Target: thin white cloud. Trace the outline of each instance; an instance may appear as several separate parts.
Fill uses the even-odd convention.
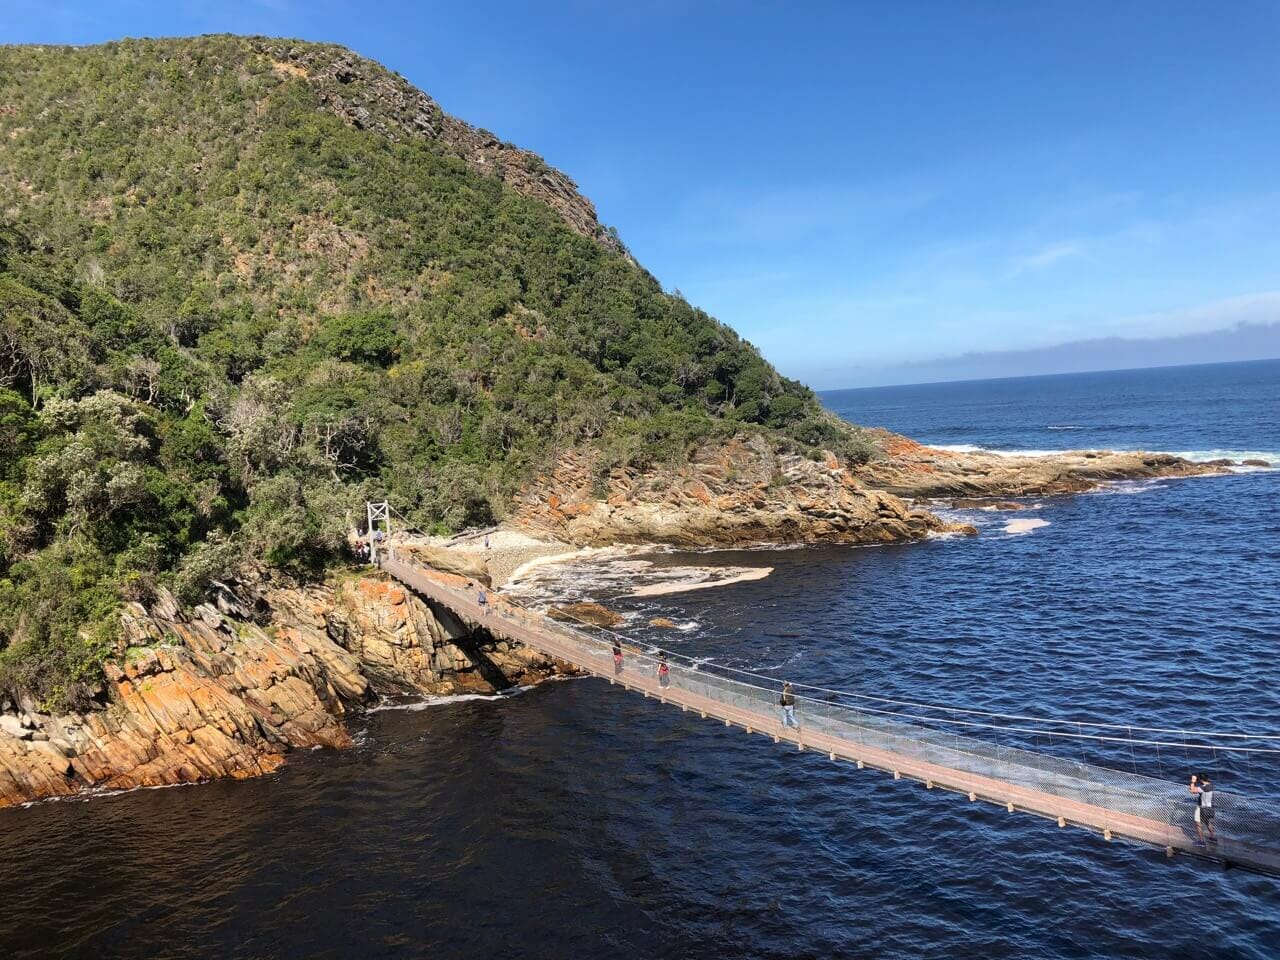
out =
[[[1182,308],[1142,313],[1118,318],[1109,326],[1112,331],[1120,335],[1142,337],[1175,335],[1206,332],[1246,324],[1266,324],[1280,321],[1280,290],[1255,292]]]
[[[1015,258],[1009,273],[1010,278],[1029,272],[1040,271],[1064,260],[1084,256],[1087,250],[1085,243],[1078,241],[1064,241],[1045,246],[1033,253]]]

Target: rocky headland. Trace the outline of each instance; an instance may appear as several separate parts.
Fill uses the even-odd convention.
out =
[[[496,641],[481,628],[375,574],[345,576],[317,586],[282,585],[263,575],[221,586],[210,602],[184,610],[163,590],[153,603],[126,605],[118,647],[92,709],[65,715],[48,714],[29,698],[0,703],[0,806],[87,792],[256,776],[276,769],[293,748],[349,746],[345,717],[387,694],[483,692],[541,680],[560,671],[556,664],[518,644]],[[1224,473],[1229,464],[1197,464],[1167,454],[1088,451],[1025,457],[934,449],[888,433],[878,435],[885,455],[859,467],[782,453],[760,437],[746,436],[703,448],[683,466],[603,470],[590,453],[569,453],[522,490],[506,525],[461,536],[402,542],[425,565],[497,588],[527,564],[581,555],[581,548],[626,544],[710,548],[793,542],[890,543],[946,532],[974,533],[973,527],[951,524],[906,500],[1017,509],[1007,498],[1078,493],[1111,481]],[[551,615],[593,620],[578,609]],[[610,610],[589,611],[612,622]]]
[[[648,470],[602,467],[599,458],[579,451],[562,456],[553,470],[535,479],[518,494],[511,522],[519,529],[579,546],[654,543],[699,548],[806,542],[879,543],[918,539],[935,532],[958,530],[926,510],[914,509],[896,494],[866,483],[833,455],[817,460],[779,451],[762,436],[739,436],[725,443],[702,445],[684,465],[660,465]]]
[[[349,746],[351,740],[343,718],[383,694],[491,692],[556,674],[557,665],[521,646],[495,640],[485,631],[375,575],[347,577],[321,586],[291,587],[264,582],[221,587],[214,601],[184,611],[165,593],[150,605],[129,604],[123,614],[119,654],[106,664],[106,678],[93,709],[61,716],[45,713],[30,697],[0,705],[0,807],[85,792],[178,784],[223,777],[240,779],[274,771],[293,748]]]
[[[886,431],[874,431],[885,455],[854,469],[854,476],[865,486],[914,500],[931,500],[949,498],[1004,500],[1008,498],[1062,495],[1089,491],[1106,482],[1213,475],[1227,472],[1234,464],[1228,460],[1200,464],[1167,453],[1094,450],[1069,451],[1047,455],[1015,455],[978,451],[955,451],[929,447]]]

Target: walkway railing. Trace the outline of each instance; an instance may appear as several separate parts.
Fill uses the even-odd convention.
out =
[[[1099,832],[1107,839],[1122,837],[1163,848],[1170,857],[1178,850],[1267,873],[1280,874],[1280,805],[1228,791],[1215,790],[1215,843],[1196,845],[1195,805],[1185,783],[1172,783],[1142,775],[993,743],[957,732],[887,717],[883,711],[815,697],[795,696],[798,728],[783,725],[779,702],[780,686],[768,687],[716,673],[713,667],[672,661],[634,648],[623,648],[621,670],[615,668],[615,640],[599,637],[496,598],[482,607],[475,592],[387,551],[377,561],[386,572],[417,592],[484,626],[493,635],[518,641],[591,674],[682,709],[807,749],[922,783],[1000,805],[1010,812],[1023,811]]]

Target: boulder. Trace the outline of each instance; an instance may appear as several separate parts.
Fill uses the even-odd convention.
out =
[[[656,617],[649,620],[650,625],[657,628],[668,629],[678,629],[677,624],[669,618],[665,617]]]
[[[30,739],[31,731],[26,727],[22,723],[17,717],[6,714],[0,716],[0,733],[6,734],[12,737],[25,740]]]
[[[1027,505],[1011,501],[994,500],[983,498],[956,498],[951,501],[951,506],[956,509],[990,509],[1000,511],[1018,511],[1028,509]]]
[[[585,622],[595,626],[606,627],[616,626],[624,622],[624,617],[600,604],[592,602],[577,602],[552,607],[548,609],[547,616],[563,622],[580,623]]]
[[[1268,461],[1260,459],[1248,459],[1241,461],[1241,465],[1248,466],[1266,468],[1270,468],[1273,464]]]

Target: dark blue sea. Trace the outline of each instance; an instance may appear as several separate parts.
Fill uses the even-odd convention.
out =
[[[297,755],[279,773],[256,781],[154,791],[0,812],[0,957],[786,958],[1280,957],[1280,881],[1093,835],[774,745],[582,679],[494,699],[413,702],[358,718],[355,750]],[[529,598],[598,598],[628,615],[624,631],[700,659],[875,695],[1135,725],[1280,733],[1280,472],[1258,469],[1215,477],[1114,485],[1086,495],[1030,501],[1018,515],[964,511],[981,536],[890,546],[602,556],[526,583]],[[1280,461],[1280,362],[830,392],[823,399],[836,413],[937,444],[1015,451],[1108,447]],[[1280,798],[1280,766],[1264,756],[1195,755],[1040,741],[1034,745],[1183,782],[1191,770],[1210,770],[1221,788]],[[661,596],[632,597],[635,585],[696,580],[720,567],[773,568],[765,579]],[[1044,521],[1024,534],[1007,530],[1011,517]],[[676,631],[648,625],[658,615],[676,621]]]

